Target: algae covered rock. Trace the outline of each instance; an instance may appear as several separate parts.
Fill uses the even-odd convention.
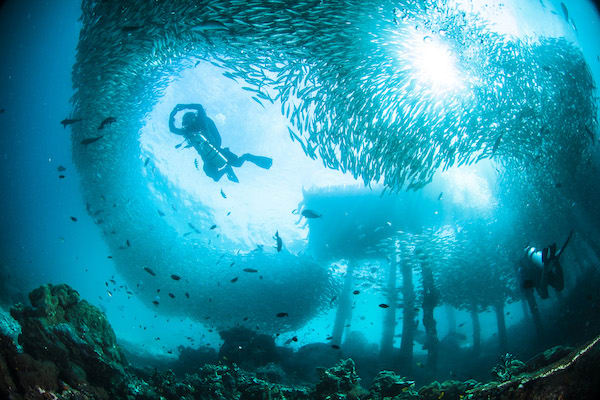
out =
[[[104,313],[84,300],[80,299],[79,294],[69,286],[64,284],[54,286],[49,284],[32,291],[29,296],[32,306],[30,307],[19,304],[11,308],[11,314],[23,328],[18,340],[26,353],[33,354],[39,359],[52,361],[58,366],[63,379],[76,384],[87,382],[97,385],[111,387],[124,375],[123,366],[124,360],[116,343],[116,337]]]
[[[418,399],[419,397],[418,393],[414,390],[414,382],[398,375],[391,371],[381,371],[375,378],[370,389],[369,399],[380,400],[387,398],[393,398],[397,400],[406,399]]]
[[[441,383],[435,381],[419,389],[418,393],[421,399],[426,400],[437,400],[441,399],[452,400],[458,400],[464,397],[467,391],[479,386],[481,384],[474,380],[470,380],[463,382],[455,380],[448,380]]]

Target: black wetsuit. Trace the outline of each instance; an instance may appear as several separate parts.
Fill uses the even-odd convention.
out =
[[[241,167],[245,161],[249,161],[262,168],[269,169],[272,163],[272,159],[265,157],[252,155],[247,153],[239,157],[227,148],[221,148],[221,137],[216,126],[213,121],[206,115],[202,106],[198,104],[190,104],[186,105],[178,104],[171,113],[169,120],[169,125],[170,131],[176,134],[184,136],[188,143],[195,148],[202,159],[203,163],[203,169],[206,175],[218,182],[225,173],[232,182],[239,182],[235,174],[232,167]],[[182,128],[175,127],[174,118],[176,113],[185,109],[189,109],[196,110],[196,116],[193,124]]]

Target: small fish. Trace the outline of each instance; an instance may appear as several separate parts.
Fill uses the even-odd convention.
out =
[[[279,235],[277,230],[276,233],[273,238],[274,239],[276,240],[276,244],[275,249],[276,247],[277,252],[280,252],[282,248],[282,240]]]
[[[289,316],[288,313],[284,312],[279,312],[281,313],[276,314],[276,317],[280,318],[284,317],[288,317]]]
[[[380,304],[379,303],[379,307],[384,308],[389,308],[389,305],[388,305],[384,303]]]
[[[190,297],[189,293],[187,292],[185,292],[185,297],[189,299]]]
[[[132,25],[126,25],[121,27],[121,31],[127,33],[134,32],[139,30],[142,29],[142,26]]]
[[[181,277],[175,274],[171,274],[171,279],[176,280],[174,281],[178,281],[182,278]]]
[[[127,238],[126,242],[126,246],[129,247],[131,246],[130,242]]]
[[[168,293],[169,297],[171,298],[175,298],[175,295],[171,293]]]
[[[59,175],[58,178],[60,179],[64,179],[65,177],[65,175]]]
[[[182,146],[182,144],[186,142],[181,142],[183,143],[180,143],[174,146],[176,147],[173,148],[178,149]]]
[[[198,161],[197,159],[194,159],[194,164],[196,169],[199,170],[199,166]]]
[[[331,347],[336,350],[339,350],[340,348],[340,346],[335,344],[332,344]]]
[[[66,169],[64,166],[60,165],[57,167],[57,171],[59,172],[63,172],[67,170]]]
[[[113,294],[112,293],[110,290],[107,290],[107,295],[110,297],[112,297]]]
[[[201,33],[207,31],[211,31],[228,30],[227,26],[222,23],[218,21],[207,20],[191,28],[191,31],[195,32],[199,32]]]
[[[442,199],[443,197],[443,192],[440,192],[439,196],[438,197],[438,201]]]
[[[562,1],[560,4],[564,17],[567,22],[569,22],[569,15],[568,10],[566,6]]]
[[[69,125],[82,121],[82,119],[65,119],[60,122],[63,126],[63,128],[66,128],[67,125]]]
[[[1,109],[0,110],[0,114],[3,114],[5,111],[5,109],[3,108]]]
[[[220,191],[220,193],[223,198],[227,198],[226,194],[224,192],[222,188]]]
[[[492,149],[492,156],[495,155],[496,152],[498,148],[500,143],[503,136],[503,134],[500,134],[495,143]]]
[[[152,276],[156,276],[156,274],[153,270],[148,267],[144,267],[143,269],[149,274]]]
[[[188,222],[188,226],[192,229],[198,234],[202,233],[200,231],[200,230],[197,229],[193,224]]]
[[[216,226],[218,225],[214,224],[208,229],[213,230],[216,228],[218,227]]]
[[[72,216],[70,218],[73,222],[77,222],[77,218]]]
[[[466,324],[463,322],[459,324],[458,327],[462,327]]]
[[[102,138],[103,138],[104,135],[101,135],[99,136],[85,139],[80,142],[82,145],[86,145],[86,146],[99,140]]]
[[[359,290],[355,290],[354,289],[353,294],[356,295],[360,294],[360,291]]]
[[[422,368],[424,367],[424,364],[421,362],[417,362],[416,365],[417,367]]]
[[[301,215],[307,218],[311,219],[323,217],[322,216],[321,214],[318,214],[314,211],[309,209],[306,209],[302,211]]]
[[[231,268],[235,263],[235,261],[231,263],[230,266]]]
[[[160,303],[156,300],[152,301],[152,303],[156,306],[160,305],[158,304]]]
[[[165,213],[158,209],[157,208],[158,215],[162,217],[166,216],[165,215]]]
[[[334,303],[337,298],[337,296],[333,296],[330,301],[330,305]]]
[[[144,166],[145,167],[149,164],[150,158],[148,157],[145,159]]]
[[[284,344],[288,345],[289,344],[293,342],[297,342],[298,340],[297,336],[293,336],[295,337],[290,338],[287,340],[286,340]]]
[[[258,270],[251,268],[244,268],[243,270],[244,272],[253,273],[257,273],[258,271]]]
[[[106,117],[101,123],[97,129],[100,130],[104,129],[105,126],[113,123],[116,122],[116,118],[114,117]]]
[[[231,279],[231,281],[229,282],[234,283],[238,280],[238,277],[234,277],[236,278]]]

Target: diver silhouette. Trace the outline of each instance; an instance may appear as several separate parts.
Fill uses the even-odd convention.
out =
[[[519,263],[519,271],[523,289],[528,290],[535,288],[539,296],[543,299],[549,298],[548,290],[548,286],[552,286],[557,291],[563,290],[564,286],[564,282],[563,269],[560,263],[560,258],[567,246],[573,234],[572,230],[567,239],[561,248],[557,250],[556,242],[540,251],[528,245],[524,250],[524,254]]]
[[[200,156],[203,162],[203,170],[207,176],[216,181],[220,180],[225,173],[231,182],[240,182],[234,172],[232,167],[240,167],[247,161],[265,169],[269,169],[272,164],[272,159],[267,157],[246,153],[239,157],[227,148],[221,148],[221,137],[212,119],[208,117],[202,105],[198,104],[177,104],[170,114],[169,121],[169,128],[172,133],[183,136],[188,143],[187,147],[193,147]],[[182,129],[175,126],[175,116],[178,112],[189,109],[194,111],[187,112],[183,115],[182,122]]]

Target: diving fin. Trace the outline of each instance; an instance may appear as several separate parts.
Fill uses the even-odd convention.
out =
[[[564,251],[566,247],[570,241],[575,231],[571,230],[568,237],[563,245],[557,254],[558,257],[560,257]]]
[[[226,174],[229,180],[235,183],[239,183],[239,180],[236,175],[231,168],[227,168],[229,169],[226,172]]]
[[[271,158],[262,156],[255,156],[254,155],[247,159],[259,167],[265,169],[269,169],[272,165],[273,160]]]

